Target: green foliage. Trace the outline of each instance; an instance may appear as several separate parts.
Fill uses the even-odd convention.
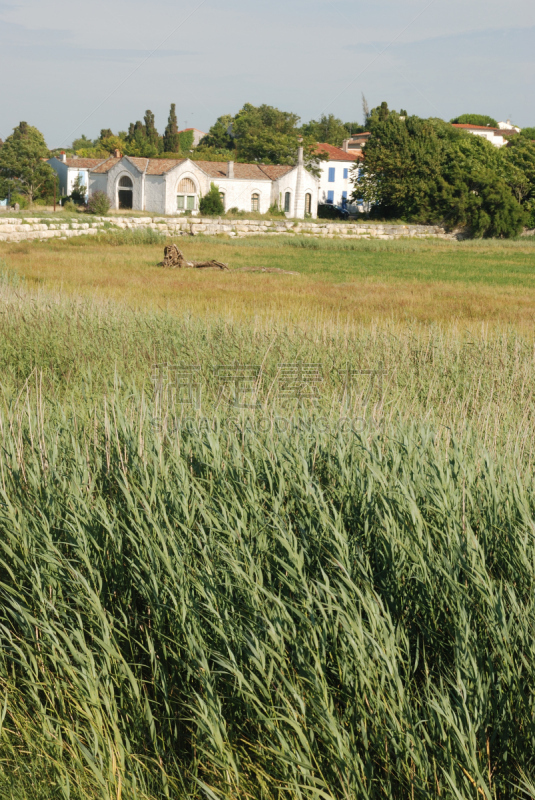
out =
[[[332,114],[326,115],[323,113],[318,121],[312,120],[301,127],[302,134],[313,139],[317,142],[324,143],[328,143],[335,146],[340,147],[345,139],[349,136],[348,129],[341,120],[337,118]]]
[[[512,139],[508,147],[502,149],[504,156],[504,173],[518,201],[524,205],[527,215],[527,225],[531,228],[535,228],[535,141],[525,137],[516,136]]]
[[[88,201],[87,208],[90,213],[101,216],[105,215],[109,211],[111,204],[109,197],[105,192],[98,190],[90,194]]]
[[[29,208],[30,204],[28,197],[20,194],[16,192],[12,192],[10,196],[10,202],[12,206],[19,205],[20,209],[25,209]]]
[[[77,152],[78,150],[85,149],[92,149],[94,146],[94,142],[86,137],[87,136],[83,135],[72,142],[71,148],[73,152]]]
[[[397,114],[383,110],[382,114],[372,112],[370,120],[371,136],[366,147],[366,158],[361,167],[362,176],[353,194],[353,199],[360,197],[375,204],[374,213],[381,216],[425,223],[444,223],[451,227],[466,226],[474,236],[515,236],[520,232],[525,220],[524,209],[515,197],[507,179],[520,181],[519,173],[504,169],[503,154],[482,138],[458,130],[440,120],[409,117],[403,122]]]
[[[170,152],[171,153],[179,152],[181,149],[180,142],[180,138],[178,130],[178,124],[176,112],[176,104],[172,103],[170,108],[170,112],[167,125],[163,136],[164,152],[166,153]]]
[[[468,124],[480,126],[486,126],[494,128],[498,127],[497,121],[493,118],[487,115],[471,114],[464,114],[449,121],[453,124]]]
[[[192,160],[197,161],[213,161],[217,162],[226,161],[231,161],[236,160],[236,150],[225,150],[212,147],[207,147],[199,145],[192,153],[188,153],[188,157]]]
[[[209,148],[235,151],[234,160],[247,163],[282,164],[293,165],[297,163],[297,155],[301,133],[298,127],[299,117],[289,112],[283,112],[276,108],[266,105],[255,107],[248,103],[233,118],[229,115],[220,117],[201,142],[198,149]],[[303,139],[305,159],[308,168],[317,171],[319,162],[324,159],[316,153],[317,139],[308,133]]]
[[[200,198],[199,207],[201,214],[209,216],[217,216],[224,213],[224,205],[219,192],[219,188],[213,183],[211,183],[210,190],[207,194]]]
[[[533,141],[535,140],[535,127],[527,127],[522,129],[520,135],[525,138],[529,139]]]
[[[55,174],[51,167],[42,160],[49,157],[48,149],[43,136],[35,127],[30,126],[25,122],[21,122],[7,138],[0,150],[0,177],[3,181],[3,189],[7,188],[26,197],[30,203],[40,195],[50,194],[53,190],[55,179]]]

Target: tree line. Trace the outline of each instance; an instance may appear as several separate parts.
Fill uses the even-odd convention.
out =
[[[481,137],[474,136],[452,126],[451,122],[467,122],[496,128],[496,120],[485,115],[465,114],[448,123],[438,118],[422,119],[402,109],[398,112],[389,109],[386,101],[370,111],[364,98],[364,125],[343,122],[331,114],[301,125],[298,115],[266,105],[256,106],[247,103],[237,114],[220,116],[197,146],[193,148],[193,131],[179,131],[175,104],[171,105],[167,126],[161,135],[156,128],[154,115],[149,109],[142,120],[130,124],[128,130],[116,134],[110,129],[103,129],[95,142],[83,136],[73,142],[69,152],[82,157],[106,158],[117,149],[124,155],[281,164],[296,164],[298,146],[303,145],[307,167],[318,174],[320,161],[326,157],[317,152],[317,142],[324,142],[338,146],[352,134],[367,130],[371,133],[364,151],[364,160],[355,165],[353,199],[370,203],[370,215],[382,219],[398,219],[410,222],[445,224],[451,228],[462,226],[473,236],[514,236],[525,226],[535,227],[535,128],[524,128],[520,135],[511,136],[507,147],[497,148]],[[45,163],[50,153],[41,132],[22,121],[0,147],[0,196],[16,193],[30,202],[51,199],[56,173]]]

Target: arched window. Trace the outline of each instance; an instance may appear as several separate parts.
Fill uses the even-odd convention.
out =
[[[226,209],[225,196],[225,192],[220,191],[219,194],[219,196],[223,206],[223,210],[225,211]]]
[[[285,193],[285,197],[284,210],[286,213],[290,212],[291,198],[291,194],[289,191]]]
[[[188,178],[183,178],[179,183],[177,189],[177,210],[186,210],[191,211],[196,209],[196,186],[192,179]]]
[[[310,193],[306,193],[305,196],[305,213],[307,214],[311,214],[312,196]]]
[[[118,209],[128,210],[133,208],[133,180],[128,176],[124,175],[119,179],[118,186]]]
[[[257,192],[252,194],[251,203],[251,209],[254,213],[255,212],[259,211],[259,206],[260,196]]]

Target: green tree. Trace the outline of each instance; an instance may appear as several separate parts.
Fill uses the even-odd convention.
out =
[[[200,149],[231,150],[235,150],[235,142],[229,131],[230,126],[232,125],[233,119],[232,115],[227,114],[219,117],[206,135],[200,142],[197,149]]]
[[[75,152],[82,149],[90,149],[94,147],[93,141],[89,139],[84,135],[74,140],[70,148]]]
[[[500,153],[503,157],[506,176],[515,196],[524,207],[527,215],[526,224],[531,228],[535,228],[535,141],[520,136],[513,137],[508,147],[501,148]]]
[[[49,157],[49,152],[43,136],[38,129],[29,125],[25,122],[21,122],[7,138],[0,150],[0,176],[3,180],[4,188],[12,192],[17,192],[26,197],[30,203],[39,196],[45,196],[53,192],[55,174],[51,167],[43,161]]]
[[[180,152],[180,138],[176,110],[176,104],[172,103],[170,108],[170,112],[167,125],[163,136],[164,148],[164,152],[175,153]]]
[[[471,114],[464,114],[449,121],[453,124],[467,124],[481,126],[486,126],[495,128],[499,127],[497,121],[493,118],[487,115]]]
[[[71,198],[73,202],[77,205],[81,205],[85,204],[86,196],[86,185],[82,181],[81,175],[78,175],[75,180],[71,194]]]
[[[521,130],[521,134],[520,135],[525,138],[532,140],[535,140],[535,127],[526,127]]]
[[[353,198],[361,197],[375,204],[376,213],[381,216],[425,223],[444,223],[451,227],[460,225],[468,227],[474,236],[513,236],[519,234],[525,219],[525,212],[504,175],[503,157],[498,149],[485,140],[454,128],[440,120],[409,117],[404,121],[394,113],[376,115],[372,113],[370,117],[371,136],[367,144],[362,176]]]
[[[144,117],[144,123],[145,135],[147,142],[155,147],[158,152],[160,141],[160,136],[156,128],[155,123],[155,118],[153,112],[149,110],[147,110]]]
[[[348,138],[348,129],[341,120],[337,118],[332,114],[326,115],[322,114],[319,120],[312,120],[301,127],[302,135],[312,138],[317,142],[323,143],[327,143],[341,148],[344,139]]]
[[[219,188],[213,183],[211,183],[210,191],[200,199],[199,208],[201,214],[211,216],[216,216],[224,213],[224,205],[220,195]]]

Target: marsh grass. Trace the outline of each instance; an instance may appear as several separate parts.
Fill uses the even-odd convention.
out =
[[[520,798],[534,794],[535,589],[533,339],[511,328],[388,322],[369,325],[324,318],[322,325],[302,316],[300,325],[251,314],[247,320],[156,311],[139,313],[122,304],[81,298],[6,279],[0,285],[0,796],[16,800],[87,800],[185,798],[282,800],[372,798]],[[202,365],[202,411],[184,410],[171,393],[162,406],[150,380],[154,363]],[[279,364],[320,362],[326,371],[318,403],[288,408],[272,389]],[[259,409],[239,411],[222,401],[212,367],[237,363],[261,365],[267,380],[258,385]],[[347,409],[342,372],[348,367],[385,370],[383,391],[366,404],[362,385]],[[366,419],[364,429],[334,424],[347,416]],[[278,425],[281,416],[300,424]]]

